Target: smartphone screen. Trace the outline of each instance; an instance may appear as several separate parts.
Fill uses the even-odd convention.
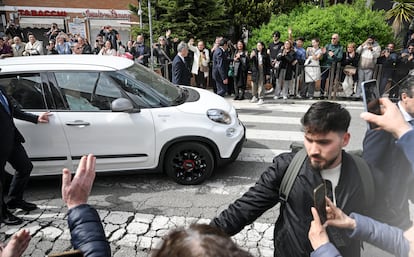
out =
[[[325,223],[325,222],[327,218],[326,211],[326,198],[325,200],[326,192],[326,188],[325,183],[321,183],[319,186],[314,189],[314,206],[317,210],[322,224]]]
[[[376,80],[368,80],[361,83],[362,90],[362,94],[365,108],[365,111],[373,113],[379,115],[381,115],[381,111],[379,101],[380,96],[379,93],[379,89],[378,89]],[[375,124],[369,123],[368,124],[369,129],[373,129],[377,127]]]

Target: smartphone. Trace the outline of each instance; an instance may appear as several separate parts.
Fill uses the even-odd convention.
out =
[[[67,251],[59,253],[50,254],[46,257],[82,257],[84,256],[82,252],[78,250],[69,250],[71,251]]]
[[[319,186],[314,189],[314,207],[317,209],[319,217],[320,217],[321,224],[324,224],[327,219],[326,208],[326,198],[325,200],[326,192],[326,188],[325,183],[321,183]]]
[[[368,80],[361,83],[362,91],[362,93],[364,105],[365,107],[365,111],[373,113],[379,115],[381,115],[381,110],[379,100],[380,96],[379,91],[376,80]],[[368,128],[370,129],[374,129],[378,126],[377,125],[370,123],[368,123]]]

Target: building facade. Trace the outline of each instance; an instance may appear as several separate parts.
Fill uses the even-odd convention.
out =
[[[103,27],[109,25],[118,31],[121,36],[121,41],[126,43],[131,37],[130,29],[132,24],[135,24],[138,19],[137,15],[128,10],[128,4],[138,5],[137,0],[113,0],[99,1],[93,0],[89,1],[79,0],[62,1],[50,0],[4,0],[0,2],[0,31],[5,31],[8,25],[11,23],[19,24],[25,35],[28,31],[34,33],[38,39],[43,41],[47,40],[45,34],[51,27],[52,23],[56,23],[60,29],[64,30],[66,33],[79,34],[87,38],[90,42],[94,42],[96,36]]]

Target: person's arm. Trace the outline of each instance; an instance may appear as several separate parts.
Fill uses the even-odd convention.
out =
[[[411,169],[414,173],[414,130],[412,129],[401,136],[397,141],[397,146],[399,146],[401,148],[405,155],[407,159],[411,164]]]
[[[347,229],[347,233],[350,238],[367,242],[386,251],[394,254],[397,256],[408,256],[409,248],[409,241],[405,238],[402,230],[374,220],[374,219],[354,213],[352,213],[348,216],[340,209],[334,205],[330,199],[326,197],[326,201],[328,206],[327,211],[327,217],[328,219],[323,226],[332,226],[340,228]]]
[[[403,230],[399,229],[400,228],[390,226],[384,223],[378,222],[371,218],[361,215],[355,213],[351,213],[349,217],[355,220],[356,226],[354,230],[349,234],[350,238],[361,240],[369,243],[373,245],[397,256],[408,256],[409,249],[410,249],[408,240],[405,239]]]
[[[279,202],[279,188],[284,172],[287,168],[290,160],[286,161],[287,154],[283,154],[276,157],[272,166],[268,167],[266,171],[261,176],[254,186],[249,189],[244,195],[233,203],[229,205],[227,209],[221,212],[216,218],[212,219],[210,224],[221,229],[227,234],[231,236],[236,234],[242,230],[247,225],[252,223],[266,211],[271,208]]]
[[[68,223],[72,239],[71,239],[74,249],[78,249],[83,253],[85,257],[111,257],[111,250],[108,242],[99,216],[96,210],[87,204],[88,197],[91,191],[94,179],[95,179],[95,169],[96,159],[91,153],[87,156],[83,156],[80,161],[75,175],[72,180],[71,175],[71,171],[68,169],[63,169],[62,182],[62,198],[68,208]]]

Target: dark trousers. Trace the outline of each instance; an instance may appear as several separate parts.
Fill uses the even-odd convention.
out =
[[[24,191],[28,184],[33,166],[28,156],[26,151],[21,143],[15,143],[8,158],[0,158],[0,184],[2,196],[0,200],[1,202],[3,211],[5,210],[4,193],[3,191],[5,187],[5,168],[6,162],[9,162],[15,170],[15,174],[12,179],[9,190],[8,195],[8,202],[18,200],[22,200]]]
[[[223,81],[219,79],[220,80],[215,80],[215,82],[217,90],[217,94],[221,96],[225,96],[225,95],[227,91],[227,85],[223,83]]]
[[[204,72],[203,72],[199,70],[198,73],[199,74],[195,74],[195,78],[196,86],[202,88],[204,88],[204,90],[207,86],[207,79],[204,75]]]
[[[325,92],[326,81],[329,76],[329,68],[324,68],[326,69],[322,69],[321,76],[320,92],[320,96],[324,96]]]

